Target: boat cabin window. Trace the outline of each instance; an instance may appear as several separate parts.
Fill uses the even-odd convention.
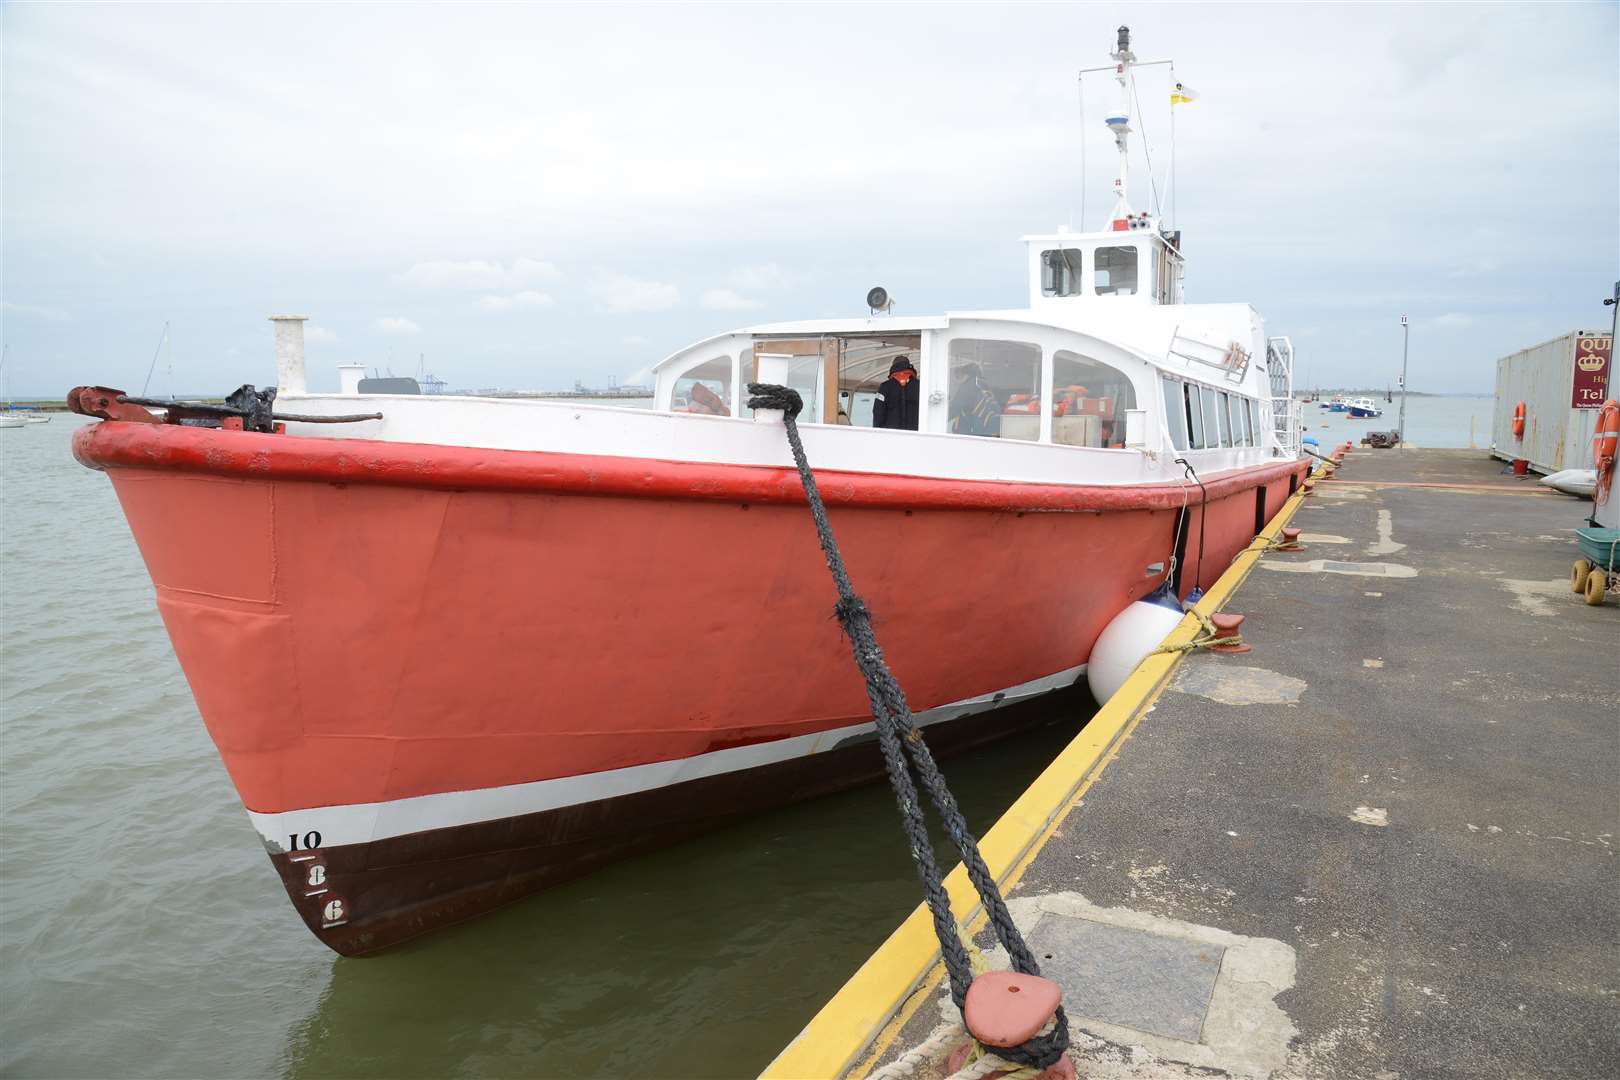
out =
[[[1187,410],[1182,384],[1176,380],[1164,377],[1162,384],[1167,429],[1172,445],[1178,450],[1188,450]]]
[[[957,338],[949,344],[948,430],[953,433],[1033,441],[1039,440],[1040,410],[1041,348],[1035,344],[1010,340]]]
[[[887,334],[843,335],[836,338],[836,363],[838,395],[833,422],[842,425],[865,427],[874,427],[875,405],[881,388],[891,376],[890,370],[902,356],[910,363],[915,373],[913,379],[919,379],[923,363],[921,355],[921,334],[913,332]],[[890,415],[892,420],[904,412],[897,407]]]
[[[803,401],[801,422],[813,423],[822,421],[820,392],[823,361],[819,355],[794,356],[789,364],[786,385],[798,392]],[[769,345],[762,347],[760,351],[770,352]]]
[[[1098,295],[1135,295],[1138,290],[1138,254],[1135,247],[1116,246],[1112,247],[1099,247],[1094,251],[1095,267],[1094,271],[1095,285],[1094,291]]]
[[[918,379],[923,366],[921,333],[912,330],[879,333],[864,332],[798,337],[769,337],[755,339],[753,349],[744,351],[741,357],[742,382],[756,381],[757,364],[755,354],[776,354],[789,356],[787,384],[799,392],[805,403],[799,422],[873,427],[874,404],[895,363],[904,356]],[[745,408],[741,415],[751,415]]]
[[[1202,449],[1208,445],[1205,440],[1201,394],[1202,388],[1194,384],[1185,384],[1185,408],[1189,426],[1190,436],[1189,440],[1191,449]]]
[[[1230,417],[1229,396],[1227,392],[1218,392],[1216,408],[1220,434],[1220,445],[1225,448],[1234,446],[1233,430]]]
[[[1260,446],[1262,442],[1257,421],[1257,402],[1252,399],[1245,399],[1246,422],[1249,432],[1249,446]]]
[[[1064,297],[1081,295],[1083,291],[1083,251],[1076,249],[1045,250],[1042,254],[1042,294],[1047,297]]]
[[[1224,412],[1224,405],[1219,392],[1209,388],[1203,388],[1201,395],[1203,410],[1204,448],[1219,448],[1222,444],[1220,431],[1221,423],[1216,414]]]
[[[1136,408],[1134,388],[1130,380],[1121,370],[1067,349],[1053,353],[1052,440],[1056,444],[1092,447],[1122,447],[1124,443],[1125,411]]]
[[[730,355],[719,355],[698,364],[681,375],[675,382],[670,411],[698,414],[728,416],[732,415],[732,361]]]

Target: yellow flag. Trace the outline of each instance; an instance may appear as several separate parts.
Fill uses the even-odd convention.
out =
[[[1179,82],[1174,85],[1170,99],[1171,105],[1190,103],[1198,98],[1198,93]]]

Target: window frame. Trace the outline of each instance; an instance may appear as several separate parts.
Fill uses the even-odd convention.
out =
[[[726,381],[730,382],[724,394],[718,395],[730,411],[725,416],[736,417],[736,396],[737,384],[734,380],[737,373],[737,363],[734,355],[724,350],[716,353],[696,358],[671,377],[668,409],[673,412],[680,381],[703,382],[713,376],[693,376],[693,372],[708,366],[724,363],[726,368]],[[683,413],[680,415],[718,415],[710,413]]]
[[[957,362],[956,352],[959,343],[992,343],[1034,350],[1035,367],[1034,394],[1039,397],[1042,387],[1050,384],[1052,351],[1043,342],[1023,337],[997,336],[995,327],[966,329],[954,334],[943,343],[941,363],[945,382],[943,421],[943,433],[970,438],[988,438],[1035,445],[1050,444],[1050,408],[1044,403],[1033,415],[1040,419],[1033,439],[1023,439],[1002,434],[1001,417],[1010,414],[998,412],[995,433],[983,435],[950,431],[950,421],[954,390],[954,375]],[[998,408],[1005,409],[1006,403],[995,393]],[[982,357],[968,362],[984,365]]]
[[[1041,289],[1043,298],[1068,298],[1078,296],[1090,295],[1089,282],[1086,276],[1086,268],[1092,261],[1088,256],[1088,250],[1083,247],[1059,247],[1046,249],[1041,252]],[[1047,288],[1047,279],[1050,268],[1048,258],[1054,255],[1061,255],[1066,268],[1071,274],[1075,287],[1066,293]]]
[[[1217,411],[1221,408],[1218,390],[1207,386],[1202,388],[1206,449],[1221,449],[1220,424]]]
[[[1184,452],[1191,448],[1185,394],[1183,381],[1167,374],[1161,373],[1161,398],[1163,402],[1165,418],[1165,432],[1172,447],[1176,450]],[[1170,418],[1173,411],[1180,414],[1174,419]],[[1179,441],[1175,438],[1179,431]],[[1178,407],[1173,409],[1172,402]]]
[[[1044,359],[1042,385],[1043,442],[1053,445],[1071,446],[1057,441],[1054,433],[1056,417],[1053,413],[1056,404],[1058,387],[1057,370],[1059,363],[1094,365],[1112,374],[1109,381],[1121,383],[1124,393],[1111,394],[1112,408],[1108,415],[1099,414],[1099,422],[1109,424],[1111,440],[1123,443],[1126,411],[1140,408],[1138,387],[1128,371],[1109,361],[1082,351],[1072,343],[1043,349]],[[1099,446],[1080,448],[1093,449],[1116,449],[1108,441]]]
[[[1090,267],[1090,275],[1086,281],[1088,295],[1101,296],[1120,296],[1135,297],[1143,295],[1143,258],[1140,244],[1132,243],[1097,245],[1091,251],[1091,258],[1087,260]],[[1130,293],[1121,293],[1115,282],[1116,268],[1106,267],[1110,275],[1110,283],[1106,291],[1098,287],[1096,276],[1099,271],[1099,257],[1106,252],[1129,252],[1133,274]],[[1148,271],[1151,276],[1151,264]]]

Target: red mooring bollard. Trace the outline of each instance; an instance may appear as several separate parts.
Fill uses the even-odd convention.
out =
[[[1016,1047],[1036,1035],[1053,1019],[1062,999],[1062,988],[1052,980],[1010,971],[990,971],[976,977],[968,989],[963,1011],[964,1024],[975,1039],[987,1047]],[[1058,1062],[1039,1073],[1037,1080],[1075,1080],[1076,1074],[1072,1061],[1066,1052]],[[947,1074],[953,1074],[961,1069],[974,1044],[969,1041],[953,1051],[947,1062]]]
[[[1275,551],[1293,552],[1306,550],[1306,547],[1299,542],[1300,528],[1286,527],[1281,530],[1282,542],[1276,546]]]
[[[1215,636],[1217,641],[1238,637],[1245,615],[1221,612],[1213,614],[1210,619],[1217,631]],[[1209,651],[1224,653],[1246,653],[1253,650],[1253,646],[1240,642],[1228,645],[1217,644],[1209,646]]]

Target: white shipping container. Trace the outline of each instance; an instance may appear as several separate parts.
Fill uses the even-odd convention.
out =
[[[1568,468],[1590,468],[1591,443],[1598,411],[1604,399],[1603,380],[1607,375],[1606,366],[1612,363],[1612,340],[1608,331],[1576,331],[1498,360],[1492,431],[1492,455],[1503,460],[1528,459],[1533,470],[1548,474]],[[1518,403],[1525,404],[1525,424],[1522,438],[1514,436],[1512,424]],[[1577,373],[1577,356],[1582,360]]]

